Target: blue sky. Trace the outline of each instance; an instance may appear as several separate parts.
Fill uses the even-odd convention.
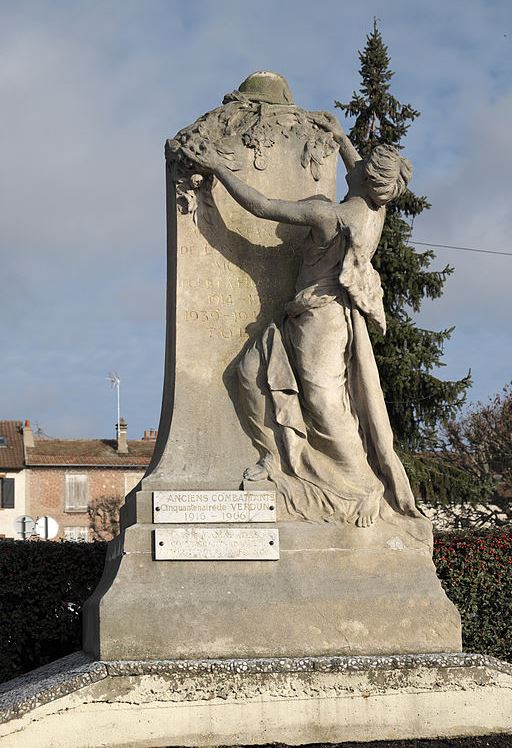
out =
[[[217,104],[253,70],[277,70],[288,78],[297,103],[305,108],[333,110],[333,99],[347,100],[359,83],[357,50],[363,48],[374,15],[378,17],[394,70],[393,93],[422,112],[405,141],[405,151],[414,164],[413,190],[429,197],[433,207],[416,220],[414,239],[512,252],[510,123],[512,119],[512,5],[509,0],[346,2],[342,0],[289,0],[250,2],[243,0],[126,0],[30,2],[0,0],[0,280],[0,343],[3,361],[0,391],[0,419],[31,419],[52,436],[112,437],[116,415],[115,397],[105,379],[110,369],[119,371],[122,381],[122,410],[133,438],[158,425],[163,368],[165,262],[163,144],[165,139]],[[471,366],[475,380],[470,399],[484,399],[512,379],[512,258],[439,249],[434,266],[455,265],[442,299],[425,304],[418,323],[431,329],[457,326],[446,352],[442,377],[460,378]]]

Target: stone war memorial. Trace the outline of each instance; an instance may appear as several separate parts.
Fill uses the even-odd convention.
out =
[[[146,475],[122,506],[120,535],[110,543],[103,578],[84,608],[83,651],[6,684],[0,696],[0,739],[7,746],[195,746],[316,743],[481,734],[512,730],[512,667],[487,656],[462,653],[460,616],[438,582],[432,560],[432,526],[417,508],[405,471],[397,455],[368,332],[369,324],[386,331],[380,279],[370,262],[380,240],[387,204],[404,192],[413,172],[410,162],[391,146],[380,146],[362,160],[332,114],[306,111],[296,104],[286,80],[276,73],[258,71],[224,97],[223,103],[166,142],[168,264],[166,357],[161,418],[154,457]],[[336,169],[341,158],[348,190],[342,203],[336,201]]]

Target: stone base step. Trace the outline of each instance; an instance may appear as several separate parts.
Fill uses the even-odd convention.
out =
[[[320,657],[178,661],[98,662],[79,652],[0,686],[0,741],[3,748],[70,748],[90,748],[108,745],[114,748],[153,748],[171,746],[263,745],[276,742],[291,745],[318,743],[465,736],[512,732],[512,666],[488,656],[469,654],[407,655],[380,657]]]

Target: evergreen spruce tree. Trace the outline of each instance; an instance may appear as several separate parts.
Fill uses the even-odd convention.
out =
[[[372,262],[381,277],[388,330],[384,337],[375,329],[370,329],[371,336],[384,394],[394,433],[399,447],[410,452],[428,448],[443,420],[453,417],[465,398],[465,393],[471,382],[470,374],[458,381],[443,381],[432,374],[433,369],[442,365],[443,345],[450,338],[453,327],[437,332],[421,329],[415,325],[410,312],[419,312],[423,298],[440,298],[447,277],[454,271],[448,264],[441,272],[428,269],[435,256],[432,251],[416,252],[409,243],[414,218],[430,206],[426,198],[417,196],[408,190],[399,199],[388,205],[386,219],[379,247]],[[349,117],[355,117],[355,122],[348,135],[363,158],[378,144],[388,144],[400,148],[410,125],[420,114],[409,105],[400,103],[389,91],[393,73],[390,69],[387,49],[374,19],[373,31],[368,35],[365,50],[359,53],[361,82],[360,93],[354,93],[349,103],[334,102]]]

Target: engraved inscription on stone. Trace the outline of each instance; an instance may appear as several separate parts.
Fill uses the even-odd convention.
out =
[[[274,492],[258,491],[238,491],[234,490],[216,491],[153,491],[153,521],[158,524],[163,523],[178,524],[201,523],[276,522],[276,504]]]
[[[172,528],[159,528],[154,531],[155,541],[155,560],[279,560],[279,536],[277,528],[227,528],[205,527],[174,527]]]
[[[184,324],[188,337],[192,336],[194,340],[214,339],[218,341],[228,341],[240,347],[248,336],[246,326],[257,318],[261,303],[255,282],[247,272],[241,271],[239,267],[221,256],[207,242],[203,244],[190,243],[179,245],[179,255],[183,261],[183,270],[178,284],[179,298],[178,324]]]

